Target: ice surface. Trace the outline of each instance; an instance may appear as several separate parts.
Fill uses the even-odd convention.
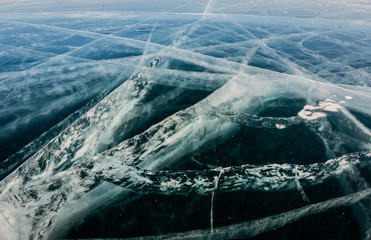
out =
[[[366,1],[222,1],[218,0],[188,1],[53,1],[25,1],[0,1],[0,236],[7,239],[109,238],[142,237],[181,239],[186,238],[245,238],[267,234],[276,239],[284,239],[287,234],[315,239],[332,238],[367,239],[371,237],[370,167],[371,153],[371,37],[371,4]],[[321,229],[311,231],[307,224]]]

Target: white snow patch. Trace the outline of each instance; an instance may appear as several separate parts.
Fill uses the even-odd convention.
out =
[[[286,125],[282,124],[275,124],[275,127],[278,129],[285,129],[286,127]]]

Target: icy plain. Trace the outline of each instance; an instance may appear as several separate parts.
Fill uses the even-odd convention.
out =
[[[163,239],[371,239],[371,221],[371,4],[367,1],[292,1],[227,1],[215,0],[163,1],[45,1],[25,1],[0,1],[0,239],[148,238]]]

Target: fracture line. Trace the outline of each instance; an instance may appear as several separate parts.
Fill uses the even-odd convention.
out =
[[[349,206],[369,197],[370,199],[371,192],[371,188],[369,188],[355,193],[340,197],[331,199],[321,202],[279,214],[270,216],[263,218],[216,228],[212,234],[209,229],[188,231],[188,232],[175,233],[153,236],[146,236],[134,238],[129,239],[178,239],[176,240],[185,239],[224,239],[247,238],[255,236],[258,234],[270,231],[284,226],[288,224],[299,220],[304,217],[320,213],[335,208]]]
[[[153,26],[151,31],[147,39],[147,41],[143,51],[142,57],[140,59],[140,63],[139,61],[138,67],[141,67],[143,65],[146,54],[147,56],[148,49],[148,45],[151,43],[152,35],[154,31],[155,30],[158,23],[158,18],[157,20]],[[135,73],[137,71],[136,69]]]
[[[295,182],[298,190],[301,194],[302,197],[304,201],[309,202],[310,202],[309,198],[308,197],[304,191],[302,187],[298,178],[298,173],[297,168],[298,168],[296,165],[295,170]]]
[[[212,1],[213,0],[209,0],[209,1],[204,11],[203,15],[206,15],[210,5]]]
[[[210,220],[210,226],[211,232],[212,234],[214,230],[213,225],[213,215],[214,201],[215,191],[218,187],[218,185],[220,178],[224,171],[224,169],[221,169],[219,174],[216,178],[215,176],[215,185],[212,193],[211,202]]]

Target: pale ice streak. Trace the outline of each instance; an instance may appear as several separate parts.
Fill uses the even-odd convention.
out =
[[[203,13],[203,15],[206,15],[211,4],[213,0],[209,0],[205,9]]]

